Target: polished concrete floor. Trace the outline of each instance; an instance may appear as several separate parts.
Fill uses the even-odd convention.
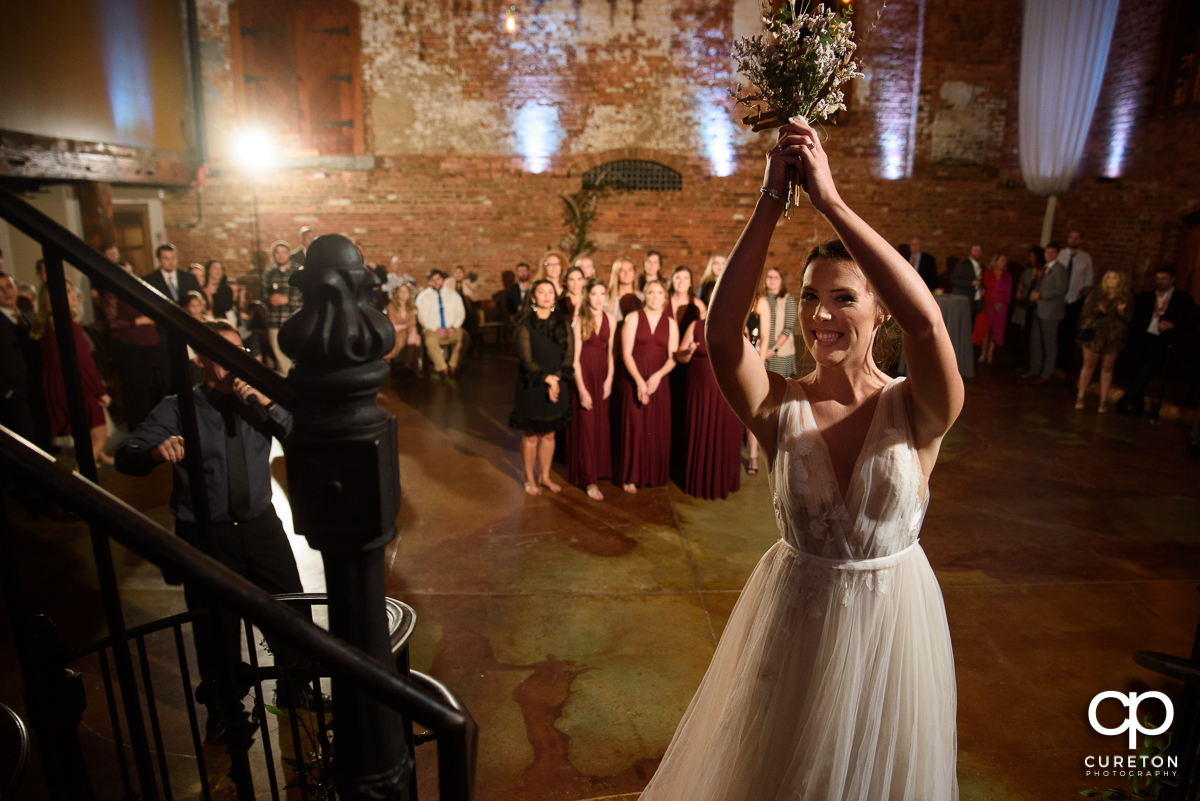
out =
[[[395,541],[385,555],[389,593],[415,607],[419,619],[411,650],[414,667],[440,678],[460,694],[481,727],[477,795],[481,801],[568,801],[606,797],[635,797],[654,770],[713,652],[741,587],[760,556],[777,539],[765,473],[743,479],[743,489],[724,501],[698,501],[671,486],[627,495],[605,482],[605,502],[592,502],[577,488],[535,499],[521,492],[517,434],[506,427],[515,363],[492,357],[471,362],[460,381],[398,379],[379,399],[398,418],[404,498]],[[1130,658],[1136,648],[1188,654],[1200,612],[1200,462],[1182,454],[1187,431],[1181,422],[1159,423],[1072,410],[1070,392],[1061,386],[1030,387],[998,366],[969,381],[965,412],[947,438],[931,482],[933,497],[921,540],[942,585],[954,645],[959,693],[959,775],[963,800],[1067,798],[1086,788],[1118,786],[1121,780],[1084,778],[1083,759],[1090,754],[1124,753],[1121,738],[1096,735],[1087,724],[1088,703],[1098,692],[1160,690],[1178,699],[1180,686],[1141,669]],[[31,608],[48,610],[76,646],[103,635],[88,542],[79,525],[38,522],[18,542]],[[127,617],[139,623],[182,609],[182,594],[162,584],[155,569],[117,549]],[[153,516],[166,521],[167,474],[136,480],[105,470],[101,484]],[[0,701],[20,707],[20,682],[10,647],[0,651]],[[103,697],[94,679],[88,684],[95,759],[105,761]],[[422,797],[433,798],[432,750],[424,748],[421,760]],[[298,543],[307,586],[320,586],[320,564]],[[39,798],[35,764],[22,797]],[[113,784],[101,797],[119,797]]]

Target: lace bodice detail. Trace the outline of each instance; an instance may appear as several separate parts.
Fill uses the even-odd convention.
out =
[[[862,449],[853,470],[846,495],[843,499],[825,442],[817,427],[801,383],[789,379],[786,398],[780,410],[777,449],[771,477],[775,514],[783,539],[800,551],[831,559],[871,559],[896,553],[916,542],[928,503],[928,490],[922,479],[920,460],[913,444],[901,383],[905,379],[897,377],[884,386]]]

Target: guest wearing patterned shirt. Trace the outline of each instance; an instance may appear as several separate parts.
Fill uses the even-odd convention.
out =
[[[280,326],[302,307],[303,299],[301,289],[290,284],[290,279],[297,269],[287,242],[280,239],[272,245],[272,255],[275,265],[264,274],[260,290],[260,297],[268,311],[268,325],[269,341],[277,363],[277,373],[286,377],[292,366],[292,360],[279,348],[278,337]]]

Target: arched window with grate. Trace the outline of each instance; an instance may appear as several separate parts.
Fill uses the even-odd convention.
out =
[[[682,189],[682,177],[680,173],[664,165],[655,162],[643,160],[619,160],[606,163],[593,168],[584,173],[582,183],[583,189],[593,189],[605,186],[624,191],[678,191]]]

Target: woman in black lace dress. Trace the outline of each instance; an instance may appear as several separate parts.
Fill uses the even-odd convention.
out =
[[[508,425],[523,432],[521,447],[525,492],[532,496],[541,495],[539,484],[553,492],[561,492],[561,487],[549,478],[555,447],[555,432],[567,427],[572,417],[572,404],[568,388],[573,378],[574,346],[571,327],[565,316],[554,313],[558,289],[552,281],[543,279],[535,282],[526,296],[525,304],[514,331],[514,343],[519,362],[513,409]],[[535,480],[535,463],[541,469]]]

